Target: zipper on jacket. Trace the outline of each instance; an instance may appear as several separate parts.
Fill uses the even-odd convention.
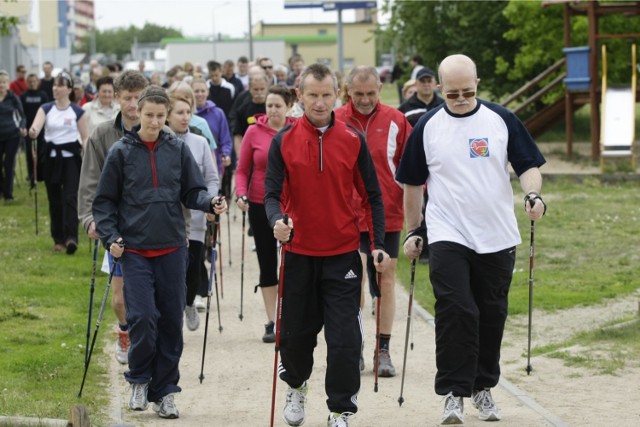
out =
[[[320,134],[319,139],[319,168],[320,172],[323,172],[323,135],[325,134]]]
[[[150,150],[150,156],[151,168],[153,180],[153,184],[154,188],[157,188],[158,186],[157,174],[155,160],[154,154],[154,150]]]

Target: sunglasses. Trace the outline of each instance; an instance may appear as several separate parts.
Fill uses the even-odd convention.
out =
[[[269,69],[273,69],[273,66],[263,66],[260,68],[266,69],[264,70]]]
[[[445,95],[447,99],[453,100],[458,99],[459,95],[460,97],[460,92],[454,92],[452,93],[446,93]],[[474,91],[464,91],[461,93],[464,98],[471,98],[475,96],[476,92]]]

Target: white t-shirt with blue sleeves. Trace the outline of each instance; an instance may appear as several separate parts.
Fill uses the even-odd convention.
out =
[[[509,162],[518,176],[532,167],[540,167],[545,161],[522,122],[512,112],[498,105],[479,100],[475,110],[463,115],[453,114],[445,105],[429,112],[417,123],[408,141],[396,178],[400,182],[412,185],[422,185],[426,181],[429,198],[425,212],[429,243],[448,241],[461,244],[479,253],[493,253],[521,243],[514,210],[514,198],[509,176]]]

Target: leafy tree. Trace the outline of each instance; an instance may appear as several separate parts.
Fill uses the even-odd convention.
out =
[[[138,43],[155,43],[166,37],[183,37],[180,31],[170,27],[164,27],[154,24],[146,23],[142,29],[132,26],[103,31],[96,31],[95,36],[95,41],[96,51],[107,54],[115,54],[120,58],[131,52],[131,48],[136,39]],[[81,41],[80,51],[91,52],[92,35],[88,35]]]
[[[404,1],[391,2],[387,0],[384,6],[385,10],[391,13],[389,25],[384,36],[389,44],[393,45],[397,51],[406,55],[417,53],[423,57],[427,65],[435,69],[443,58],[454,53],[466,53],[475,60],[478,70],[478,74],[482,81],[482,89],[487,90],[496,97],[514,90],[517,84],[508,80],[507,75],[495,73],[497,56],[501,56],[503,61],[512,62],[519,45],[519,41],[506,39],[502,35],[512,27],[503,12],[509,2],[503,1],[479,2],[475,1],[450,1],[442,0],[426,2]]]
[[[14,16],[10,16],[0,15],[0,36],[6,36],[10,34],[10,30],[16,27],[20,23],[19,18]],[[4,0],[5,4],[9,2],[9,0]],[[14,4],[17,0],[11,0]]]
[[[403,55],[421,54],[429,66],[435,68],[444,57],[453,53],[466,53],[475,60],[478,68],[478,75],[482,81],[480,89],[488,91],[496,100],[513,91],[535,77],[563,56],[564,39],[563,8],[560,4],[543,7],[542,1],[450,1],[442,0],[425,2],[398,0],[386,0],[383,7],[391,16],[388,27],[382,34],[384,47],[392,46]],[[611,83],[629,84],[631,73],[630,64],[631,52],[630,43],[639,41],[635,38],[630,40],[618,39],[605,39],[608,53],[608,76]],[[599,18],[600,34],[636,34],[640,25],[640,15],[608,15]],[[586,46],[588,37],[588,22],[586,16],[574,16],[571,20],[571,36],[572,46]],[[545,98],[546,103],[552,101],[563,91],[559,89]]]

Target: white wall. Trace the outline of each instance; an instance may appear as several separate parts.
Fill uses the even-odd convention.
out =
[[[166,70],[176,65],[182,65],[187,61],[205,66],[209,60],[215,60],[221,64],[228,59],[233,60],[234,64],[240,56],[245,56],[252,60],[249,56],[249,47],[248,40],[232,41],[223,41],[209,42],[167,43],[165,47],[166,55]],[[253,48],[254,56],[265,56],[271,58],[274,63],[286,63],[285,55],[285,45],[284,41],[253,41]]]

